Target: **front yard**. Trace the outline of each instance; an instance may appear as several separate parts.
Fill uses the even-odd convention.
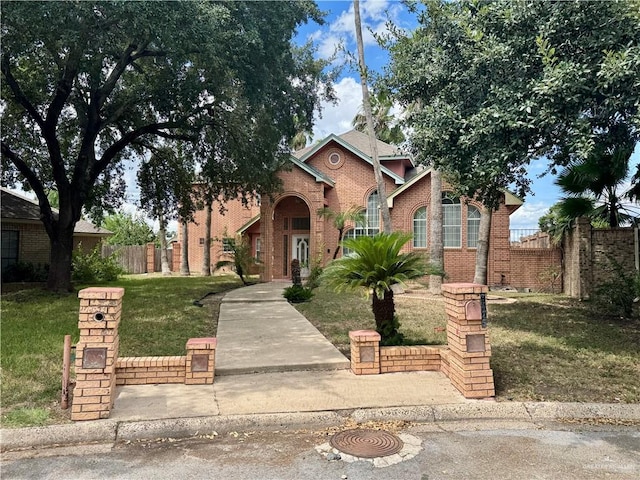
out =
[[[593,314],[588,303],[581,303],[559,295],[520,295],[513,295],[515,303],[489,303],[489,324],[493,355],[492,360],[498,401],[559,401],[640,403],[640,322],[599,317]],[[58,296],[38,290],[23,290],[1,295],[2,325],[0,366],[2,426],[41,425],[68,421],[68,413],[59,409],[63,340],[65,334],[71,334],[75,344],[78,339],[77,321],[79,302],[76,295]],[[209,306],[199,307],[193,303],[208,293],[219,292],[240,286],[237,277],[125,277],[116,283],[125,289],[121,329],[120,356],[146,356],[183,355],[187,338],[216,335],[216,311]],[[375,328],[368,300],[356,294],[338,294],[319,287],[311,302],[297,305],[301,312],[333,343],[346,354],[349,349],[348,331]],[[408,294],[396,296],[397,310],[407,342],[414,344],[444,344],[446,319],[442,300],[418,289]]]
[[[69,414],[59,408],[61,389],[63,342],[65,334],[72,334],[72,344],[78,343],[78,327],[77,329],[79,301],[76,295],[54,295],[38,289],[3,292],[1,303],[2,319],[0,371],[2,419],[2,426],[15,426],[66,422]],[[125,288],[122,319],[120,329],[120,356],[142,356],[185,355],[185,342],[192,337],[212,336],[215,332],[215,326],[212,320],[213,313],[209,307],[199,307],[192,303],[208,293],[224,291],[242,285],[236,276],[196,277],[153,277],[131,276],[122,278],[110,286],[120,286]]]
[[[489,329],[492,348],[491,363],[494,373],[498,401],[555,401],[640,403],[640,322],[600,317],[593,312],[588,302],[581,302],[559,295],[509,294],[515,303],[493,302],[489,303]],[[319,288],[311,302],[301,304],[297,307],[326,337],[344,353],[348,353],[348,330],[375,329],[369,301],[356,294],[339,294]],[[446,335],[443,331],[447,321],[442,300],[431,296],[424,290],[416,289],[407,294],[395,296],[397,312],[406,341],[411,344],[446,344]]]

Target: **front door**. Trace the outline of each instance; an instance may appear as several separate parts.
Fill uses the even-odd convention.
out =
[[[309,264],[309,235],[292,235],[292,259],[298,259],[300,263],[301,269],[308,268]]]

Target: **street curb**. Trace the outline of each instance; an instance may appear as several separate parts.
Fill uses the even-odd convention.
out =
[[[422,406],[356,409],[325,411],[212,416],[135,421],[102,420],[50,426],[0,430],[0,452],[48,448],[62,446],[96,444],[110,444],[164,438],[185,438],[197,435],[224,434],[236,431],[265,430],[298,430],[325,427],[342,424],[349,418],[357,422],[378,421],[404,421],[439,424],[449,422],[477,420],[517,420],[530,422],[575,419],[610,419],[640,422],[640,404],[610,404],[512,402],[489,402],[476,401],[468,403]]]

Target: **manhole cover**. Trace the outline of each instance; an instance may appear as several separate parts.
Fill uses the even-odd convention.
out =
[[[364,429],[354,429],[341,432],[336,434],[331,437],[329,442],[332,447],[342,452],[356,457],[365,458],[372,458],[388,456],[397,453],[402,449],[404,444],[401,439],[394,435],[384,431]]]

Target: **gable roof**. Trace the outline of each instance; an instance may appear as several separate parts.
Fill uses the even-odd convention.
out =
[[[338,136],[333,133],[320,142],[312,146],[293,152],[292,156],[304,164],[311,157],[326,145],[333,141],[371,165],[373,165],[371,150],[369,144],[368,136],[360,131],[352,130]],[[411,159],[408,155],[400,152],[396,147],[377,140],[378,152],[380,161],[396,159]],[[393,179],[396,185],[401,185],[404,183],[404,179],[400,176],[383,165],[381,165],[382,172]]]
[[[321,182],[333,187],[335,186],[335,181],[320,171],[310,165],[304,163],[297,158],[291,155],[290,159],[292,163],[311,175],[315,178],[316,182]]]
[[[428,175],[432,172],[432,168],[428,167],[423,169],[422,171],[413,176],[406,182],[388,195],[387,198],[387,203],[389,208],[393,208],[393,204],[394,198],[410,188],[420,180]]]
[[[39,204],[33,200],[11,191],[3,187],[1,189],[0,206],[1,216],[3,220],[23,221],[34,221],[41,222]],[[99,235],[104,236],[113,234],[110,231],[94,225],[90,222],[81,219],[77,222],[74,230],[74,234],[94,235]],[[55,209],[52,209],[56,218],[59,212]]]
[[[236,233],[241,234],[242,234],[261,219],[261,214],[258,214],[248,221],[238,229]]]

